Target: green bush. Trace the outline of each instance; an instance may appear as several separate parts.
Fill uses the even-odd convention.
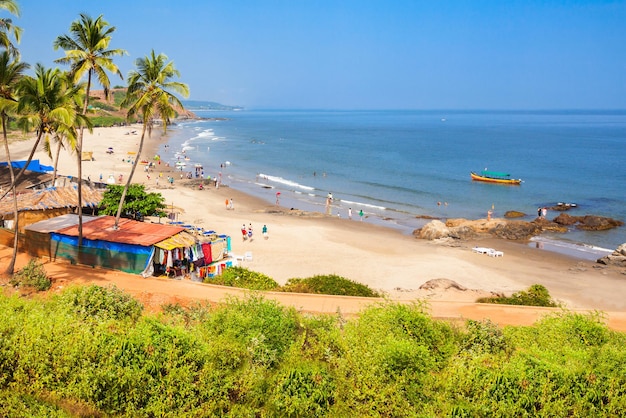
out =
[[[476,301],[479,303],[489,303],[515,305],[533,306],[550,307],[557,307],[559,306],[551,297],[548,290],[542,285],[534,284],[526,291],[522,291],[514,293],[509,297],[499,297],[481,298]]]
[[[335,387],[334,378],[323,365],[303,363],[280,372],[272,384],[273,388],[268,403],[270,413],[274,416],[299,417],[318,417],[327,414],[334,403]]]
[[[198,302],[199,303],[191,304],[188,308],[183,306],[178,303],[174,304],[166,304],[162,305],[163,319],[164,321],[173,325],[180,324],[189,327],[205,321],[210,315],[211,306],[208,302],[203,304]]]
[[[207,278],[203,281],[206,283],[256,290],[265,291],[278,289],[278,284],[273,279],[261,273],[252,271],[245,268],[236,266],[225,269],[221,275],[211,278]]]
[[[76,415],[65,411],[53,403],[29,394],[18,393],[12,390],[0,390],[0,416],[5,417],[35,417],[58,418],[70,418]]]
[[[467,351],[477,353],[485,353],[494,354],[502,351],[507,348],[507,343],[503,332],[498,326],[488,319],[481,321],[468,320],[466,324],[467,328],[467,332],[463,337],[461,343],[461,349]]]
[[[115,286],[103,287],[93,285],[88,286],[71,288],[65,291],[61,296],[62,303],[72,312],[84,318],[110,319],[114,319],[118,320],[126,318],[136,320],[140,317],[144,307],[136,300]]]
[[[245,300],[229,299],[226,303],[226,308],[218,310],[202,325],[210,335],[229,337],[244,344],[247,348],[253,363],[263,366],[273,366],[277,364],[294,340],[298,326],[295,310],[285,308],[277,302],[272,300],[267,300],[257,295],[252,295]]]
[[[91,118],[91,120],[94,127],[108,127],[120,125],[126,123],[125,119],[120,117],[114,116],[95,116]]]
[[[285,292],[308,293],[350,296],[373,297],[380,297],[381,295],[367,286],[337,275],[318,275],[308,278],[290,278],[287,282],[280,290]]]
[[[254,294],[243,300],[230,298],[214,308],[167,305],[163,314],[138,317],[137,310],[127,313],[117,291],[89,286],[84,295],[72,287],[53,299],[32,299],[0,294],[0,416],[114,416],[118,417],[185,416],[472,416],[599,416],[626,416],[626,334],[609,330],[602,315],[557,312],[531,326],[498,328],[490,321],[469,321],[465,327],[454,328],[445,322],[431,319],[421,304],[379,303],[348,320],[336,315],[306,315]]]
[[[52,283],[41,263],[34,259],[30,259],[27,265],[14,274],[10,281],[10,284],[16,287],[30,287],[35,289],[38,291],[43,291],[47,290],[51,287]]]

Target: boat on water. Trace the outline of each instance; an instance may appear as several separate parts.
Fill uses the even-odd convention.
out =
[[[471,172],[471,176],[472,180],[486,182],[504,184],[517,185],[521,184],[522,180],[518,179],[512,178],[510,174],[501,172],[483,170],[479,173]]]

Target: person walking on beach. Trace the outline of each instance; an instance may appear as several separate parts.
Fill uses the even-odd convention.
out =
[[[247,230],[245,224],[243,224],[241,229],[243,240],[244,242],[247,238]]]
[[[268,237],[268,229],[266,225],[264,223],[262,230],[262,234],[265,240],[266,239],[267,241]]]
[[[248,229],[248,238],[251,242],[252,240],[253,232],[252,225],[250,222]]]
[[[228,207],[230,210],[234,210],[234,207],[233,200],[231,197],[228,202]]]
[[[352,217],[352,210],[350,207],[348,210],[348,217],[351,221]]]
[[[363,219],[364,214],[362,208],[359,212],[359,215],[361,222]]]

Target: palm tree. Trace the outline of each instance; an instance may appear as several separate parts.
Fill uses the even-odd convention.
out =
[[[176,70],[172,61],[167,62],[168,57],[162,53],[157,56],[153,49],[150,55],[136,60],[136,70],[130,72],[128,80],[127,94],[121,106],[128,108],[127,116],[128,120],[135,116],[140,116],[143,124],[142,133],[138,150],[125,186],[121,196],[115,221],[115,229],[118,226],[125,198],[140,158],[146,133],[150,136],[154,117],[159,116],[162,120],[163,129],[165,133],[170,119],[176,114],[175,107],[183,109],[182,103],[170,90],[185,97],[189,96],[189,89],[187,85],[182,83],[170,80],[174,77],[180,77],[180,72]]]
[[[52,182],[54,186],[56,181],[58,164],[61,150],[67,145],[70,151],[76,152],[77,146],[77,134],[76,127],[70,126],[58,125],[52,137],[48,136],[44,137],[44,149],[50,158],[50,159],[54,161],[53,166],[54,168]],[[82,105],[82,95],[79,94],[77,98],[76,112],[80,112]],[[85,123],[90,129],[92,128],[91,121],[83,115],[80,116],[80,121]],[[73,81],[68,73],[62,73],[68,86],[73,85]],[[56,146],[56,150],[54,158],[52,156],[52,152],[53,142]],[[77,86],[76,91],[82,91],[82,86]]]
[[[11,178],[13,196],[14,212],[14,228],[15,232],[12,258],[4,271],[9,275],[13,274],[18,248],[18,219],[17,196],[15,185],[15,174],[13,170],[8,141],[7,132],[7,127],[9,116],[17,107],[17,101],[14,96],[16,87],[25,70],[29,67],[29,65],[13,59],[7,51],[0,52],[0,121],[2,128],[4,146]]]
[[[20,27],[13,25],[12,19],[4,18],[0,18],[0,46],[6,49],[13,57],[19,57],[19,52],[11,40],[11,34],[15,39],[16,43],[19,43],[22,30]],[[19,7],[15,0],[0,0],[0,10],[5,10],[16,16],[19,16]]]
[[[18,123],[24,131],[35,130],[37,134],[35,142],[28,157],[26,165],[18,172],[13,183],[19,179],[30,162],[44,135],[54,135],[58,132],[64,132],[75,126],[88,125],[89,121],[77,111],[77,105],[82,105],[81,88],[67,82],[67,78],[58,68],[48,69],[39,63],[35,65],[35,77],[26,76],[19,81],[17,91],[19,95],[17,110],[19,115]]]
[[[92,80],[92,76],[95,76],[104,89],[106,99],[108,95],[110,82],[106,71],[114,72],[123,78],[121,72],[113,62],[112,57],[124,55],[126,51],[119,49],[108,49],[112,33],[117,29],[102,18],[102,14],[95,20],[85,14],[80,14],[80,19],[73,22],[70,26],[70,34],[57,37],[53,44],[55,50],[61,48],[65,50],[65,57],[55,60],[57,62],[71,65],[71,73],[76,81],[87,73],[87,81],[85,89],[85,99],[82,111],[85,116],[89,105],[89,97]],[[78,170],[78,214],[79,218],[78,231],[78,246],[82,245],[82,161],[83,127],[79,131],[76,147]]]

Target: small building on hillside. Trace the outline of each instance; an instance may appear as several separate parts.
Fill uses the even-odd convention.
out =
[[[78,211],[78,193],[76,184],[66,187],[54,187],[38,190],[27,191],[17,194],[18,218],[19,216],[18,232],[23,233],[25,227],[39,221]],[[95,214],[103,196],[103,190],[95,189],[83,184],[82,191],[82,198],[83,214],[90,215]],[[14,229],[14,207],[12,195],[8,194],[0,201],[0,227],[7,229]]]
[[[115,217],[111,216],[88,217],[83,220],[83,235],[82,246],[78,246],[78,215],[69,214],[63,216],[38,222],[27,227],[25,235],[27,251],[34,256],[48,256],[52,259],[65,259],[72,263],[118,270],[141,275],[145,277],[153,275],[180,278],[188,275],[200,278],[218,274],[234,262],[226,259],[230,250],[230,238],[225,236],[198,236],[188,232],[186,226],[141,222],[125,218],[120,219],[117,229],[115,227]]]

